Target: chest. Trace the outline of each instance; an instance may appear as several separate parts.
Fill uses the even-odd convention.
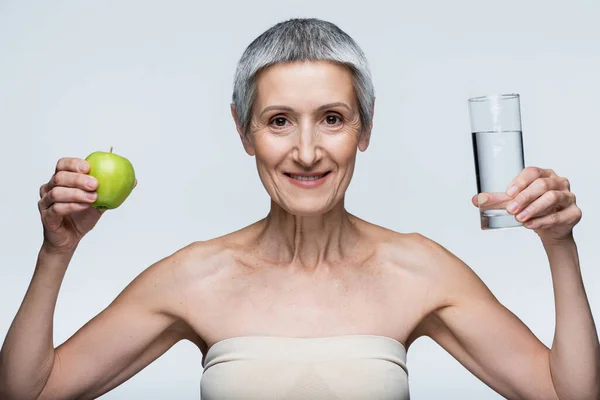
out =
[[[424,300],[417,282],[410,275],[388,271],[383,268],[349,268],[342,270],[304,274],[291,273],[287,271],[258,270],[232,277],[212,288],[210,299],[202,302],[205,306],[197,314],[197,325],[201,335],[209,346],[225,338],[240,336],[257,335],[299,337],[315,337],[351,334],[370,334],[388,336],[403,342],[424,316],[422,304]]]

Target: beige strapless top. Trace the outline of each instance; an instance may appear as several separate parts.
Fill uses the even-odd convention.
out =
[[[203,364],[204,369],[200,385],[202,400],[230,400],[239,399],[250,400],[257,399],[264,400],[287,399],[291,400],[330,399],[409,400],[408,373],[406,365],[406,350],[400,342],[389,337],[370,335],[345,335],[341,336],[310,338],[302,338],[259,336],[246,336],[227,339],[215,343],[207,352]]]

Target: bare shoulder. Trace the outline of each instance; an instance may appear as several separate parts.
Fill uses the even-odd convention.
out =
[[[361,230],[373,241],[378,256],[390,263],[399,267],[412,269],[416,272],[425,273],[432,273],[439,274],[460,264],[460,260],[446,248],[437,242],[417,232],[399,232],[361,220],[360,221]]]
[[[193,242],[178,250],[161,261],[163,269],[172,275],[174,279],[183,284],[190,282],[190,278],[195,280],[207,278],[222,271],[223,267],[228,264],[224,261],[232,255],[226,241],[222,238],[216,238],[210,240]]]
[[[231,237],[227,236],[201,241],[197,241],[189,244],[151,266],[157,270],[152,273],[157,281],[165,282],[174,292],[173,298],[177,301],[175,305],[180,315],[186,319],[191,318],[190,311],[195,313],[194,307],[190,302],[197,302],[200,297],[211,297],[215,288],[235,274],[235,258],[236,250]]]
[[[466,264],[463,260],[443,245],[436,241],[419,233],[411,233],[408,240],[410,249],[407,253],[411,264],[425,275],[441,296],[439,307],[444,307],[452,305],[466,296],[481,296],[493,298],[492,294],[484,283],[470,266]]]
[[[138,274],[124,289],[114,301],[115,306],[121,303],[132,304],[154,314],[164,315],[175,322],[171,329],[178,332],[184,338],[198,340],[187,324],[190,318],[190,293],[202,282],[212,279],[223,270],[219,267],[228,264],[220,261],[227,256],[227,250],[219,240],[210,240],[193,242],[182,247],[151,264]]]
[[[173,291],[175,293],[184,294],[181,290],[186,284],[192,276],[199,278],[205,275],[211,275],[214,257],[219,255],[220,249],[218,245],[209,241],[197,241],[189,244],[177,250],[152,264],[138,275],[131,285],[147,286],[152,287],[154,292],[161,290]]]
[[[497,304],[497,300],[490,290],[469,265],[443,245],[435,240],[417,232],[401,233],[374,225],[367,227],[377,247],[377,256],[380,262],[388,266],[389,277],[393,280],[397,277],[395,285],[404,285],[408,282],[412,289],[416,289],[415,296],[422,314],[422,320],[417,326],[408,341],[408,345],[417,338],[425,335],[429,336],[436,335],[435,331],[443,328],[441,316],[446,313],[465,308],[456,306],[474,302],[481,304],[493,305]],[[416,292],[425,292],[426,295],[416,294]]]
[[[427,292],[427,302],[423,306],[424,311],[421,320],[407,339],[407,347],[420,337],[426,336],[439,341],[451,334],[447,323],[449,315],[470,313],[475,303],[479,309],[494,310],[501,307],[496,297],[470,266],[440,243],[419,233],[412,233],[396,239],[393,253],[398,265],[409,266],[412,273],[418,276]]]
[[[377,251],[378,255],[394,267],[404,269],[420,276],[428,281],[430,286],[434,287],[448,298],[453,293],[460,293],[460,290],[469,287],[473,288],[480,287],[482,282],[472,269],[461,259],[442,244],[418,232],[401,233],[374,225],[372,229],[376,234]]]

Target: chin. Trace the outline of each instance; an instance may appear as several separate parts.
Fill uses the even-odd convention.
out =
[[[305,202],[297,202],[294,204],[279,204],[283,209],[289,213],[295,216],[302,217],[316,217],[324,215],[332,209],[335,205],[307,201]]]

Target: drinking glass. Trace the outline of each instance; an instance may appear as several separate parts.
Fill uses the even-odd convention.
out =
[[[479,206],[481,230],[509,228],[523,226],[514,217],[506,211],[506,205],[512,199],[506,194],[507,186],[524,168],[524,154],[522,137],[520,99],[519,94],[493,94],[468,99],[476,177],[477,193],[491,193],[496,200]]]

